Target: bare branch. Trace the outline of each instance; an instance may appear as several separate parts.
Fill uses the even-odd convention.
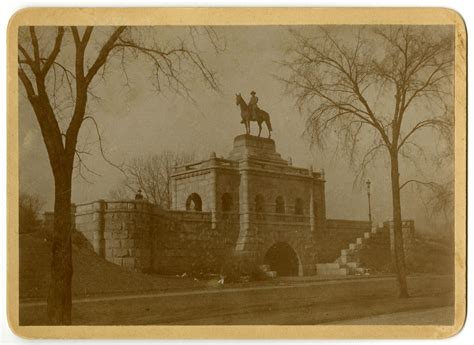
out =
[[[31,102],[35,102],[35,96],[36,96],[34,88],[32,83],[21,66],[19,66],[19,77],[23,84],[27,93],[27,96],[30,101]]]
[[[81,40],[81,41],[83,45],[87,45],[91,36],[93,29],[93,27],[91,26],[87,26],[89,27],[86,27],[84,34]]]
[[[116,29],[110,36],[106,43],[102,47],[95,61],[89,69],[86,75],[86,84],[89,84],[92,79],[97,73],[100,68],[104,65],[107,60],[107,58],[113,48],[116,47],[116,43],[120,36],[126,28],[125,26],[121,26]]]
[[[31,43],[33,47],[33,52],[35,69],[38,71],[40,70],[40,55],[39,44],[38,39],[36,35],[35,27],[31,26],[29,27]]]
[[[83,168],[85,168],[87,172],[96,176],[101,176],[101,175],[89,168],[85,162],[83,160],[79,151],[76,151],[76,156],[78,159],[78,163],[75,167],[78,176],[80,177],[86,182],[90,184],[92,184],[92,182],[83,174],[82,169]]]
[[[402,184],[401,183],[400,190],[401,190],[407,185],[411,183],[421,184],[421,185],[433,187],[439,185],[433,182],[427,182],[421,181],[414,179],[410,179],[412,180],[408,180]]]
[[[414,133],[419,130],[426,127],[430,127],[434,128],[438,127],[442,127],[444,126],[449,128],[450,124],[443,120],[439,119],[426,119],[428,120],[421,121],[416,124],[405,136],[401,138],[400,144],[398,146],[398,151]]]
[[[64,34],[64,28],[62,27],[58,27],[57,32],[58,30],[57,35],[56,37],[54,46],[49,56],[47,57],[42,69],[41,68],[41,72],[44,76],[48,72],[51,67],[51,66],[55,61],[60,51],[60,49],[62,41]]]
[[[123,168],[123,164],[119,165],[111,161],[106,155],[103,147],[102,140],[102,136],[99,130],[98,124],[94,118],[95,117],[89,116],[87,116],[83,118],[82,122],[88,120],[92,121],[93,124],[95,129],[96,129],[96,133],[98,138],[99,147],[102,158],[110,165],[117,169],[123,173],[125,172]]]
[[[20,52],[21,52],[25,59],[26,60],[19,60],[20,64],[25,63],[30,67],[33,72],[37,71],[35,70],[36,66],[33,60],[24,47],[20,44],[18,44],[18,48]]]

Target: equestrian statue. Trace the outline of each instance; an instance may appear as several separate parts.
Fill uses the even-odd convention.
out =
[[[236,105],[240,106],[242,121],[241,119],[241,123],[245,124],[246,134],[250,134],[250,128],[251,130],[250,122],[253,121],[258,122],[259,130],[258,136],[259,138],[262,130],[262,122],[265,122],[269,133],[268,138],[271,138],[271,134],[272,128],[269,114],[265,111],[259,108],[257,104],[258,102],[258,98],[255,91],[251,91],[251,97],[248,105],[242,97],[240,93],[236,95]]]

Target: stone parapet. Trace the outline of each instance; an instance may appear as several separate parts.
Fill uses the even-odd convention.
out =
[[[371,227],[371,222],[367,221],[346,220],[344,219],[326,219],[326,227],[328,231],[332,231],[337,230],[349,232],[354,230],[361,229],[365,231],[370,231]]]
[[[151,261],[150,234],[153,227],[153,217],[163,212],[161,209],[143,200],[138,200],[110,201],[100,200],[95,202],[76,205],[76,230],[81,232],[92,245],[96,253],[100,256],[111,262],[125,267],[131,269],[143,271],[149,270],[151,266]]]

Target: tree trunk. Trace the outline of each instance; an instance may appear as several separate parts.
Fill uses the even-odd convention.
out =
[[[72,171],[72,169],[62,169],[55,172],[55,190],[54,221],[51,268],[51,278],[49,292],[47,302],[47,314],[49,323],[55,325],[67,325],[71,324],[71,309],[72,305],[71,284],[73,271],[72,264],[71,225],[71,191],[72,175],[67,171]]]
[[[409,297],[406,278],[405,255],[404,251],[402,227],[401,203],[400,196],[399,169],[398,154],[391,153],[391,170],[392,192],[393,214],[394,247],[394,258],[397,276],[399,284],[399,297],[404,298]]]

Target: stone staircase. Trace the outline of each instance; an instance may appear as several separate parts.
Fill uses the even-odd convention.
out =
[[[368,269],[360,266],[360,261],[359,252],[366,244],[370,240],[375,237],[384,230],[383,226],[374,226],[370,232],[365,232],[362,237],[357,238],[355,242],[349,244],[348,248],[341,250],[341,254],[333,263],[323,263],[317,264],[317,275],[335,275],[339,276],[352,275],[363,275],[368,273]]]

